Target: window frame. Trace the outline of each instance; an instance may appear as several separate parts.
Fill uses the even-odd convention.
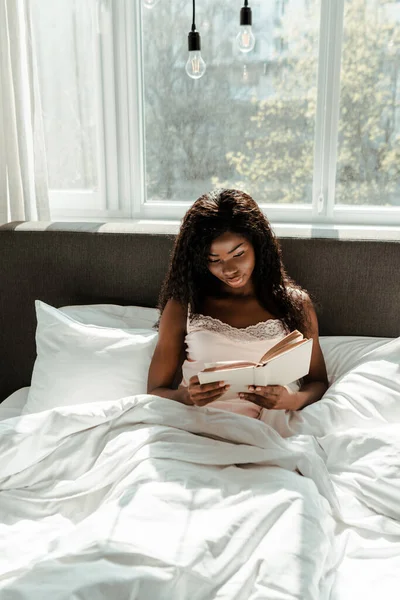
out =
[[[98,72],[101,83],[99,109],[104,153],[101,162],[104,166],[101,200],[97,199],[81,207],[89,198],[89,192],[55,191],[50,192],[52,218],[99,218],[107,220],[141,219],[159,221],[180,221],[194,199],[181,199],[177,201],[147,201],[145,179],[144,85],[141,20],[142,0],[97,0],[99,57]],[[272,223],[321,225],[334,228],[341,225],[366,226],[400,226],[400,207],[335,205],[335,195],[340,105],[340,76],[344,22],[344,0],[320,0],[320,19],[317,84],[312,203],[286,205],[260,204]]]

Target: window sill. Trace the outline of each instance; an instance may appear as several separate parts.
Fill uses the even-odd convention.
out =
[[[351,240],[385,240],[400,241],[400,226],[349,225],[345,224],[340,225],[316,223],[281,223],[272,221],[272,227],[278,238],[292,237],[301,238],[325,238]],[[44,230],[48,228],[60,230],[67,229],[79,230],[79,223],[82,224],[82,230],[87,228],[83,225],[88,224],[87,229],[104,233],[123,233],[164,234],[177,235],[180,225],[180,220],[161,220],[139,219],[135,220],[121,219],[110,219],[105,222],[98,218],[70,218],[64,221],[40,222],[25,222],[18,225],[17,230],[36,231]],[[68,223],[74,223],[74,227],[68,227]]]

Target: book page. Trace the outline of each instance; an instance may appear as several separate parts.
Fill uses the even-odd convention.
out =
[[[312,351],[313,339],[311,338],[302,343],[291,348],[287,351],[276,356],[266,363],[264,366],[254,369],[254,374],[255,384],[260,386],[273,385],[286,385],[307,375],[309,371]]]
[[[229,365],[220,365],[222,368],[214,370],[202,371],[198,373],[199,380],[201,384],[222,380],[231,386],[230,393],[238,391],[246,391],[246,386],[255,384],[263,386],[268,385],[286,385],[308,374],[309,370],[313,340],[311,338],[291,347],[284,352],[277,355],[264,365],[259,367],[249,366],[245,366],[237,368],[229,368]]]
[[[292,344],[304,340],[304,336],[297,330],[295,330],[287,335],[266,352],[261,358],[259,362],[264,363],[268,361],[272,356],[276,355],[277,351],[285,350]]]
[[[232,384],[242,384],[251,385],[247,381],[257,376],[249,372],[263,370],[265,366],[274,361],[279,357],[289,354],[289,361],[284,361],[288,368],[284,378],[289,377],[289,383],[297,379],[297,370],[294,364],[292,368],[290,363],[304,357],[304,353],[297,354],[296,352],[292,355],[292,351],[296,349],[300,350],[303,345],[308,345],[313,340],[307,340],[299,331],[295,330],[280,340],[265,353],[259,363],[244,360],[242,361],[224,361],[206,364],[205,367],[198,375],[200,383],[207,383],[222,380]],[[264,373],[264,379],[267,374],[266,370]]]
[[[212,366],[208,366],[202,370],[203,373],[234,369],[239,369],[245,367],[251,367],[258,366],[259,363],[255,363],[250,361],[239,361],[237,362],[225,362],[217,363]]]
[[[231,386],[230,393],[234,391],[246,391],[246,386],[254,384],[254,376],[255,368],[252,366],[228,369],[222,369],[215,371],[200,371],[198,374],[200,384],[211,383],[218,381],[223,381]]]
[[[308,340],[303,338],[303,339],[298,341],[294,341],[293,343],[288,344],[284,347],[280,348],[273,352],[274,349],[270,349],[272,350],[268,353],[268,360],[261,362],[260,363],[261,367],[267,363],[275,357],[285,353],[293,348],[301,345],[307,342]]]

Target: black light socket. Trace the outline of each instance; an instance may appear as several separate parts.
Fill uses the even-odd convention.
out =
[[[188,48],[189,52],[192,51],[200,51],[201,49],[201,43],[200,36],[199,32],[195,31],[191,31],[188,35]]]
[[[240,14],[240,24],[241,26],[245,25],[250,26],[252,25],[252,13],[251,8],[247,6],[243,6],[241,9]]]

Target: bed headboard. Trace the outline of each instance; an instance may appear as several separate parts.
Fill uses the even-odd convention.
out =
[[[40,299],[56,307],[69,304],[98,303],[129,304],[150,307],[156,306],[159,290],[166,271],[175,235],[139,233],[129,230],[129,226],[114,224],[114,231],[105,233],[103,224],[61,223],[30,230],[17,222],[0,226],[0,401],[17,389],[29,385],[35,357],[35,322],[34,299]],[[400,335],[400,243],[388,241],[353,241],[333,239],[320,239],[282,238],[281,243],[284,262],[289,275],[309,291],[317,302],[321,335],[355,335],[395,337]]]

